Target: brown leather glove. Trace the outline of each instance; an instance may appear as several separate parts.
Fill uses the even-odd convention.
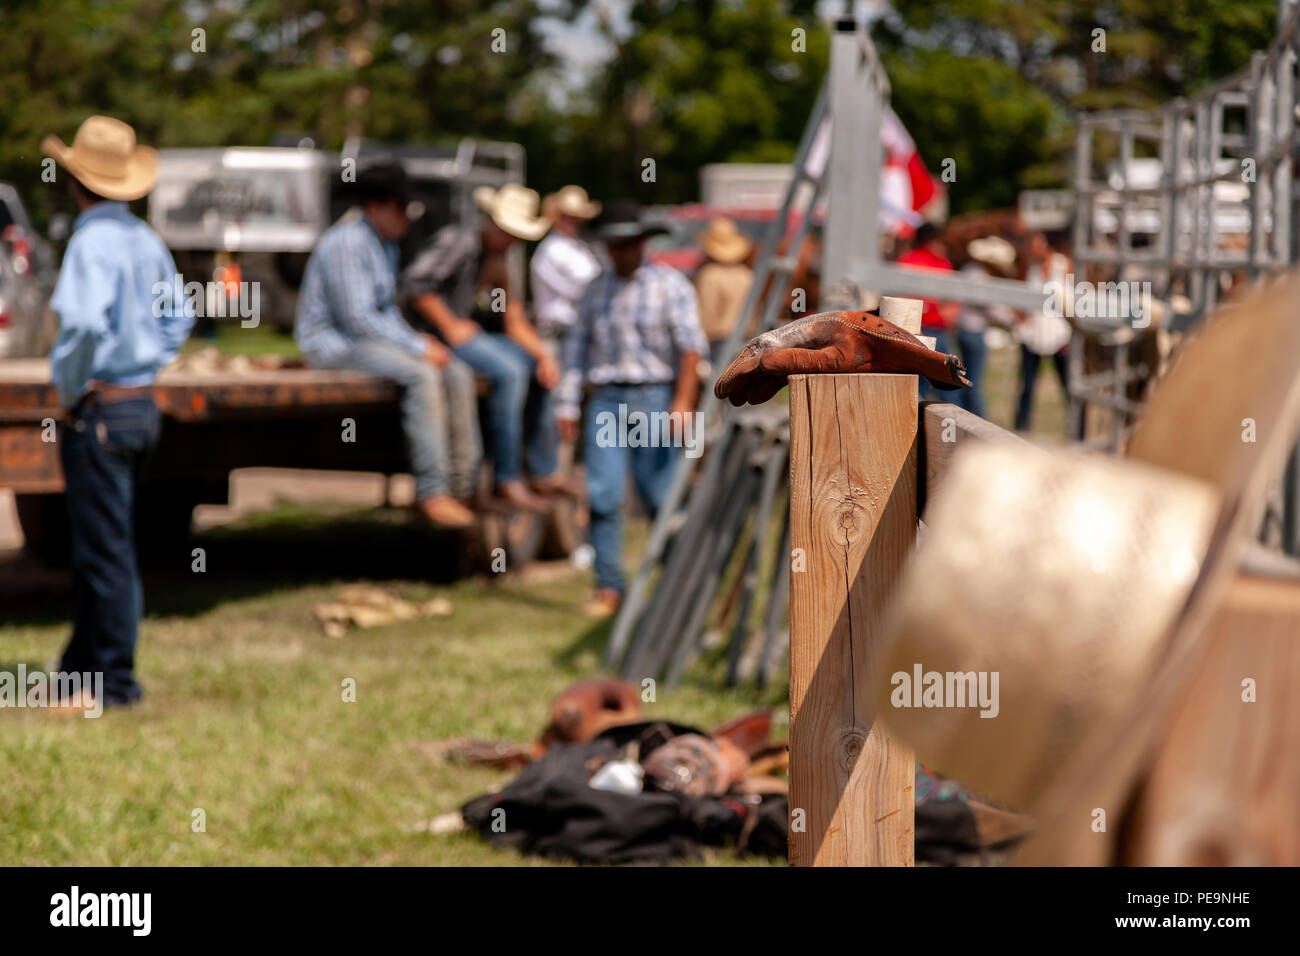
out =
[[[760,404],[775,395],[786,383],[790,374],[877,372],[911,373],[925,376],[937,389],[950,390],[971,386],[959,358],[927,348],[914,335],[869,311],[839,311],[810,315],[753,338],[719,377],[714,388],[716,397],[729,399],[733,405]]]

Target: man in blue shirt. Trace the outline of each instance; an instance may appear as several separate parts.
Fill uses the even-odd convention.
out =
[[[41,148],[70,174],[70,190],[80,212],[66,250],[51,304],[61,327],[51,358],[53,381],[66,413],[57,434],[65,481],[72,546],[73,632],[58,669],[63,672],[102,674],[103,706],[130,704],[142,695],[134,674],[134,656],[142,604],[142,589],[134,551],[133,523],[135,490],[144,464],[159,436],[160,414],[149,389],[160,369],[177,354],[194,321],[168,294],[180,284],[171,255],[151,227],[131,214],[126,203],[146,196],[157,176],[157,152],[136,144],[133,128],[110,117],[92,116],[82,124],[70,148],[55,136],[46,136]]]
[[[476,384],[472,371],[434,337],[416,332],[404,319],[395,299],[400,251],[397,244],[409,231],[407,178],[402,167],[394,162],[375,162],[358,172],[354,192],[360,205],[325,232],[310,255],[300,293],[294,335],[306,359],[313,367],[357,370],[388,379],[402,387],[401,414],[415,485],[417,513],[439,528],[465,528],[473,523],[473,515],[459,499],[471,495],[481,455],[476,406]]]

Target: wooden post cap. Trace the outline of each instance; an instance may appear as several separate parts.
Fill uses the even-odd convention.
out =
[[[880,317],[916,335],[920,333],[921,329],[923,306],[923,301],[919,299],[886,296],[881,299],[879,311]]]

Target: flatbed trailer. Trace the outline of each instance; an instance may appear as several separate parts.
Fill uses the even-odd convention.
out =
[[[272,467],[400,474],[410,470],[398,414],[398,388],[390,382],[359,373],[283,366],[234,372],[192,372],[164,369],[152,390],[163,417],[162,434],[137,496],[137,532],[142,552],[172,548],[187,539],[193,508],[200,503],[227,504],[230,472],[239,468]],[[0,360],[0,485],[13,491],[28,552],[52,564],[66,561],[67,539],[63,476],[53,424],[61,414],[47,359]],[[461,544],[467,555],[491,556],[495,547],[506,548],[510,570],[521,567],[536,556],[568,554],[579,543],[578,508],[559,504],[549,516],[525,516],[502,512],[482,512],[476,530]]]

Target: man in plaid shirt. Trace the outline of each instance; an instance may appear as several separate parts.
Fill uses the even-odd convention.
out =
[[[584,388],[590,387],[585,426],[582,430],[597,590],[586,610],[591,617],[606,617],[618,610],[624,585],[621,518],[626,476],[630,467],[638,491],[653,513],[661,506],[682,452],[660,435],[646,435],[648,442],[629,435],[612,435],[611,422],[656,421],[654,414],[676,413],[678,423],[694,413],[697,387],[697,361],[708,347],[700,324],[694,289],[685,277],[669,267],[644,261],[645,240],[657,231],[641,224],[639,207],[632,203],[612,203],[606,211],[596,235],[605,242],[611,266],[590,283],[579,306],[577,320],[564,345],[564,366],[556,403],[560,432],[567,442],[579,437],[579,411]]]
[[[409,231],[407,180],[401,165],[379,162],[358,173],[356,188],[361,207],[325,231],[308,261],[298,305],[294,338],[312,367],[360,370],[395,382],[402,387],[401,413],[416,489],[416,512],[437,527],[468,528],[474,516],[459,499],[470,496],[481,453],[476,410],[476,385],[472,371],[434,337],[416,332],[404,319],[395,301],[399,256],[397,242]]]

